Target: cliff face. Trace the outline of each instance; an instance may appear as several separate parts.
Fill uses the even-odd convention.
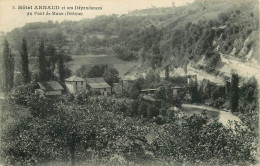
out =
[[[156,26],[145,29],[141,34],[141,40],[144,44],[140,56],[148,67],[153,67],[156,73],[160,73],[163,78],[165,68],[169,67],[170,71],[170,75],[178,75],[197,74],[201,80],[204,78],[220,83],[224,81],[223,76],[229,76],[233,72],[237,72],[244,77],[249,77],[253,76],[258,77],[260,70],[258,67],[260,57],[259,54],[259,5],[257,1],[196,1],[192,4],[185,7],[169,20]],[[143,69],[143,73],[149,70]],[[135,42],[139,40],[135,39]]]

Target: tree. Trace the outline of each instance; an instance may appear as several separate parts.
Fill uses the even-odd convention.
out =
[[[9,47],[9,44],[7,40],[4,41],[3,58],[3,89],[5,93],[8,93],[12,89],[14,80],[14,60],[13,56]]]
[[[59,76],[59,81],[64,82],[65,76],[66,76],[64,62],[63,56],[64,55],[60,54],[58,56],[58,64],[57,64]]]
[[[39,48],[39,81],[47,81],[49,79],[47,68],[47,62],[45,56],[44,42],[45,41],[41,40]]]
[[[165,68],[165,80],[169,80],[169,66],[168,64]]]
[[[107,66],[105,69],[104,74],[103,72],[103,77],[106,82],[111,86],[114,84],[112,83],[115,83],[119,81],[118,74],[119,76],[119,72],[112,66]]]
[[[134,83],[132,88],[130,92],[130,96],[134,99],[136,99],[139,95],[141,91],[143,88],[145,81],[143,78],[138,78]]]
[[[28,55],[27,44],[26,38],[23,38],[22,41],[21,50],[20,48],[20,53],[22,61],[21,64],[22,62],[22,69],[21,74],[22,72],[22,78],[24,83],[29,83],[30,81],[29,65]]]
[[[231,88],[230,86],[231,94],[230,102],[231,104],[231,112],[236,112],[238,111],[239,101],[239,76],[236,74],[232,74],[231,79]]]
[[[154,70],[156,67],[160,67],[161,66],[161,62],[163,58],[161,54],[160,53],[159,44],[157,41],[152,47],[152,51],[151,64],[151,68],[152,66]]]
[[[107,69],[107,65],[96,65],[92,67],[88,72],[88,77],[92,78],[97,77],[102,77],[105,70],[106,67]]]
[[[46,47],[45,56],[50,58],[49,59],[50,71],[51,69],[53,73],[54,72],[56,63],[58,58],[57,55],[56,50],[53,45],[49,45]]]
[[[90,69],[90,66],[86,65],[81,65],[79,69],[76,71],[76,75],[83,78],[87,78],[88,77],[88,73]]]

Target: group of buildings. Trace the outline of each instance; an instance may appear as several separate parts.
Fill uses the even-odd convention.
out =
[[[66,79],[65,78],[65,83],[63,86],[57,81],[38,82],[38,85],[35,91],[36,93],[45,94],[49,96],[56,96],[61,95],[65,92],[72,94],[79,93],[77,92],[88,91],[93,93],[91,94],[95,94],[103,96],[108,96],[112,94],[123,94],[125,90],[126,91],[129,91],[133,85],[135,81],[127,80],[120,80],[120,82],[118,83],[114,83],[111,87],[102,77],[96,78],[82,78],[75,75],[74,75]],[[176,84],[175,84],[171,87],[174,96],[178,95],[179,91],[183,91],[185,88],[185,86],[180,86]],[[144,89],[140,92],[147,95],[155,94],[154,93],[160,89],[160,86],[159,88],[151,89]],[[196,76],[188,76],[186,85],[190,85],[198,81]]]
[[[107,84],[103,78],[87,78],[85,79],[74,75],[66,79],[65,80],[65,88],[57,81],[38,82],[38,86],[36,90],[34,91],[37,93],[45,94],[49,96],[53,96],[62,95],[65,90],[69,93],[74,94],[78,92],[85,91],[87,90],[100,95],[107,96],[111,94],[112,92],[112,87],[108,84]]]

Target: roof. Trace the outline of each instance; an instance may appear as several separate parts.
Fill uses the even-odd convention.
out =
[[[185,88],[179,85],[176,84],[171,88],[176,89],[185,89]]]
[[[39,85],[41,89],[48,91],[65,90],[64,89],[60,84],[59,82],[55,81],[49,81],[47,82],[38,82],[38,86]]]
[[[159,90],[159,88],[158,88],[156,89],[144,89],[140,91],[142,92],[155,91]]]
[[[111,86],[107,84],[103,78],[86,78],[86,81],[89,86],[94,89],[107,88],[111,88]]]
[[[84,79],[75,75],[74,75],[70,77],[66,79],[64,80],[66,81],[86,81]]]

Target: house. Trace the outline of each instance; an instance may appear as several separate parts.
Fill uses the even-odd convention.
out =
[[[45,82],[37,82],[38,87],[39,88],[35,90],[35,93],[41,94],[45,94],[49,96],[53,96],[62,95],[62,91],[65,89],[60,85],[60,83],[56,81],[49,81]]]
[[[180,93],[185,91],[185,87],[180,86],[176,84],[172,87],[171,88],[173,93],[173,97],[177,97]]]
[[[88,89],[96,94],[100,94],[104,96],[107,96],[111,94],[112,93],[112,89],[110,85],[107,84],[103,78],[86,78],[86,82],[87,86]]]
[[[192,87],[196,85],[197,83],[197,75],[191,75],[187,76],[187,85],[188,87]]]
[[[146,96],[153,96],[158,92],[163,92],[162,90],[164,89],[167,90],[167,88],[165,88],[162,86],[158,87],[160,88],[146,89],[141,90],[141,93],[145,95]],[[174,85],[171,85],[170,90],[172,91],[173,97],[178,97],[178,95],[179,95],[183,92],[185,92],[185,87],[180,86],[176,84],[172,84]],[[164,92],[165,94],[166,92],[166,91]]]
[[[77,92],[84,91],[86,90],[86,80],[75,75],[74,75],[66,79],[65,80],[65,84],[68,91],[69,92],[73,94]]]
[[[155,88],[157,89],[145,89],[141,90],[141,93],[143,93],[147,95],[152,95],[156,93],[159,89],[160,88]]]

